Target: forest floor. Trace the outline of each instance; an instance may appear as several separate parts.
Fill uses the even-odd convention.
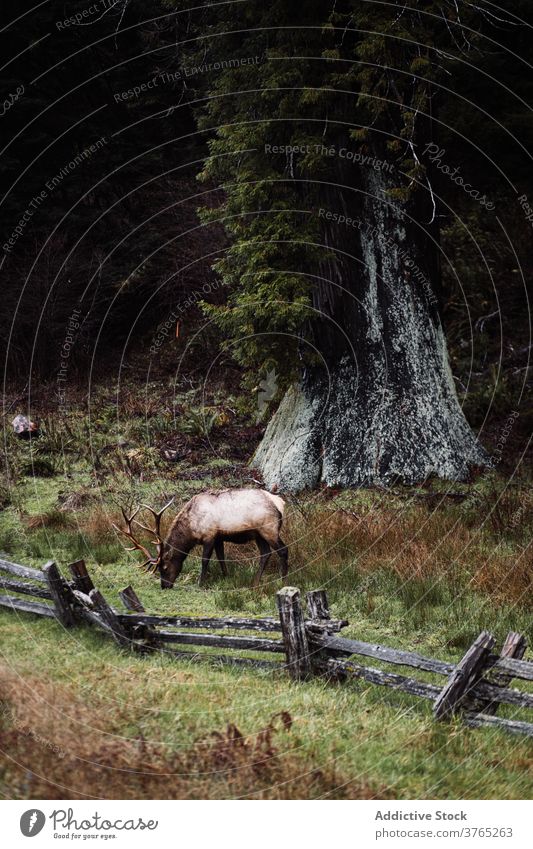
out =
[[[431,481],[419,488],[324,490],[288,499],[284,536],[290,551],[290,576],[282,582],[274,555],[260,588],[251,588],[257,561],[255,546],[228,547],[229,576],[224,579],[213,561],[207,588],[198,588],[199,551],[192,552],[173,591],[160,591],[158,581],[136,569],[137,556],[126,553],[111,523],[121,521],[120,506],[143,502],[159,506],[174,495],[176,507],[201,489],[253,485],[258,476],[246,464],[261,433],[238,393],[223,385],[206,399],[193,383],[171,391],[162,379],[146,385],[94,386],[89,397],[74,398],[59,425],[44,392],[40,404],[44,435],[30,444],[6,436],[6,469],[0,488],[0,553],[17,562],[38,566],[53,558],[67,575],[67,564],[83,556],[98,588],[118,607],[118,591],[131,582],[149,612],[211,615],[275,615],[275,592],[286,582],[303,590],[327,588],[334,615],[351,621],[344,635],[456,660],[485,627],[501,642],[511,629],[533,638],[531,610],[533,501],[530,476],[521,465],[482,474],[470,483]],[[362,683],[337,686],[318,680],[294,685],[282,673],[204,666],[163,656],[130,656],[88,627],[64,632],[56,622],[0,610],[0,728],[1,742],[0,793],[9,798],[528,798],[532,790],[533,746],[530,741],[495,730],[434,723],[429,705],[396,692]]]

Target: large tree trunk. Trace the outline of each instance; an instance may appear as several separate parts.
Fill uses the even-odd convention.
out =
[[[271,421],[251,464],[261,471],[267,486],[295,492],[322,483],[331,486],[389,485],[394,482],[417,483],[432,475],[449,479],[464,479],[473,465],[485,464],[486,456],[470,428],[459,405],[448,360],[446,342],[440,319],[436,294],[439,272],[437,235],[432,220],[432,196],[420,192],[407,203],[393,200],[387,190],[394,184],[389,174],[382,170],[351,166],[359,185],[345,172],[340,174],[339,185],[323,193],[323,209],[357,219],[356,226],[337,223],[323,215],[325,245],[333,246],[319,271],[313,302],[321,317],[313,321],[310,336],[324,364],[307,366],[299,385],[290,388]]]

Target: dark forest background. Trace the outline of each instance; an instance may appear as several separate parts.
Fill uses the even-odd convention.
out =
[[[214,137],[200,99],[235,83],[235,76],[216,70],[187,74],[192,66],[255,53],[263,58],[271,47],[266,36],[220,38],[209,48],[193,40],[199,30],[273,22],[282,26],[319,20],[332,29],[330,51],[337,47],[336,17],[352,4],[245,4],[226,4],[216,14],[209,8],[191,13],[180,2],[105,2],[78,25],[57,25],[91,6],[85,2],[50,2],[33,7],[27,3],[5,2],[2,9],[3,113],[1,120],[2,246],[7,242],[33,198],[46,189],[46,197],[9,250],[2,249],[0,319],[1,355],[7,387],[23,389],[31,377],[34,392],[53,384],[73,309],[81,315],[69,361],[69,380],[110,375],[120,359],[137,366],[176,308],[194,294],[176,343],[174,331],[165,340],[155,368],[174,369],[176,348],[189,338],[205,313],[195,294],[203,288],[203,300],[223,306],[232,286],[222,286],[213,264],[228,243],[228,235],[197,210],[222,203],[216,172],[198,178]],[[533,171],[529,152],[533,146],[532,14],[527,0],[485,5],[474,21],[477,30],[449,33],[446,2],[417,4],[437,16],[422,22],[424,37],[436,46],[435,65],[441,43],[447,91],[436,89],[431,101],[439,122],[433,141],[446,152],[442,161],[455,168],[495,206],[493,212],[471,198],[425,156],[422,163],[443,201],[438,207],[442,243],[455,274],[445,268],[440,299],[454,375],[472,425],[482,423],[489,405],[493,431],[524,396],[531,343],[526,287],[533,271],[532,226],[516,198],[524,193],[533,204]],[[233,329],[218,321],[193,352],[196,361],[211,360]],[[361,29],[379,28],[385,4],[362,4]],[[47,184],[82,152],[101,141],[99,148],[47,190]],[[361,34],[357,54],[379,56],[380,44]],[[287,65],[272,65],[271,82],[286,83]],[[133,97],[122,94],[155,78],[159,83]],[[253,351],[229,364],[238,370],[253,364]],[[532,427],[527,415],[521,415],[513,439]],[[464,219],[480,249],[475,252],[458,219]],[[276,50],[302,48],[288,37]],[[5,104],[22,83],[25,92],[16,102]],[[320,99],[307,98],[306,110],[321,109]],[[375,82],[353,77],[354,88]],[[220,124],[229,117],[230,108],[216,116]],[[475,7],[461,3],[467,17]]]

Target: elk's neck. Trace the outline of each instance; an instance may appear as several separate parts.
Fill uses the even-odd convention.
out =
[[[191,532],[189,523],[186,516],[178,515],[171,527],[165,544],[175,550],[187,553],[193,547],[194,543]]]

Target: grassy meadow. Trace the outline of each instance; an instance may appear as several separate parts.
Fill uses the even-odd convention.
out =
[[[255,547],[227,547],[230,575],[223,579],[213,559],[207,588],[198,588],[199,550],[189,557],[173,591],[161,591],[157,580],[137,569],[138,556],[126,552],[111,523],[120,521],[120,507],[146,502],[158,507],[174,495],[176,507],[202,489],[256,484],[247,463],[259,432],[235,396],[214,393],[206,410],[199,392],[192,389],[174,396],[172,408],[164,405],[165,387],[159,383],[142,392],[131,386],[117,394],[103,387],[76,403],[61,423],[43,409],[44,436],[28,445],[6,434],[0,496],[0,552],[8,559],[38,567],[53,558],[66,575],[68,562],[84,557],[95,584],[118,607],[118,591],[131,582],[149,612],[211,615],[274,615],[276,590],[287,582],[303,590],[326,588],[334,614],[351,622],[342,634],[457,660],[482,628],[490,629],[501,643],[510,629],[533,637],[531,610],[533,499],[528,475],[488,473],[467,484],[430,481],[425,487],[316,492],[288,499],[284,537],[289,546],[290,577],[281,582],[274,554],[261,587],[251,588],[257,562]],[[0,609],[0,722],[1,746],[0,791],[5,798],[522,798],[530,796],[533,776],[532,741],[491,729],[470,730],[457,723],[436,725],[426,702],[364,683],[337,685],[318,680],[294,685],[283,673],[194,663],[164,655],[132,656],[87,626],[64,632],[58,623]],[[501,708],[501,715],[514,716],[511,708]]]

